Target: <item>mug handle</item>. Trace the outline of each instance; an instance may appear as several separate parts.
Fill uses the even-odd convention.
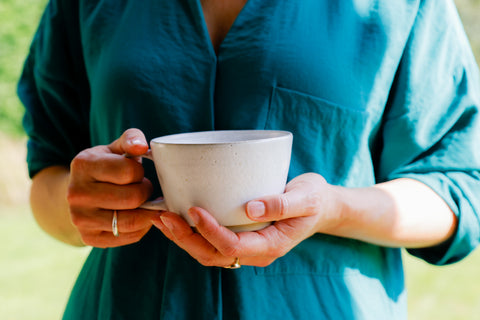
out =
[[[150,210],[161,210],[165,211],[168,210],[166,206],[165,201],[162,197],[161,197],[154,200],[145,202],[138,207],[139,208]],[[152,161],[153,161],[153,157],[151,149],[150,149],[143,155],[137,156],[139,157],[148,159]],[[123,155],[127,158],[135,158],[135,156],[132,156],[128,154]]]

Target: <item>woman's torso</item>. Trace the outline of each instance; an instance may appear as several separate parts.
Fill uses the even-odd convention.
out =
[[[377,135],[390,90],[414,16],[415,1],[404,1],[387,6],[380,1],[271,1],[249,0],[239,13],[225,37],[210,37],[200,0],[170,1],[91,1],[79,1],[81,40],[91,92],[90,120],[92,144],[107,144],[129,127],[137,127],[143,130],[148,138],[179,132],[224,129],[277,129],[293,131],[294,143],[289,178],[312,171],[323,175],[329,183],[353,187],[367,186],[375,183],[375,169],[379,143]],[[400,250],[379,247],[361,242],[322,235],[313,236],[267,268],[246,267],[236,270],[203,267],[163,237],[159,231],[152,229],[140,243],[116,249],[93,249],[74,289],[64,318],[71,319],[79,312],[101,319],[134,318],[195,319],[277,318],[308,319],[317,317],[356,318],[403,318],[405,314],[405,298]],[[152,181],[156,180],[153,167],[146,163],[146,174]],[[393,35],[398,42],[390,41]]]

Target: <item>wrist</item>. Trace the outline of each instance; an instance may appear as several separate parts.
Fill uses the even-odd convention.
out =
[[[389,233],[388,226],[393,225],[392,216],[387,213],[392,212],[393,204],[381,191],[374,187],[356,188],[351,188],[339,186],[330,186],[331,190],[332,216],[331,223],[328,228],[323,228],[320,232],[336,236],[370,242],[382,245],[386,244],[381,239],[385,238],[382,232]]]
[[[317,201],[318,205],[318,214],[320,215],[317,226],[317,232],[332,235],[344,237],[349,234],[347,230],[352,229],[352,227],[355,223],[352,214],[354,208],[353,203],[355,202],[350,199],[351,195],[349,189],[345,187],[332,185],[327,185],[326,189],[316,195],[321,200]]]
[[[31,187],[30,202],[32,213],[37,223],[41,229],[54,238],[68,244],[75,246],[84,246],[83,242],[78,231],[71,222],[69,207],[66,197],[69,180],[69,171],[67,167],[55,166],[46,168],[39,172],[33,179]]]

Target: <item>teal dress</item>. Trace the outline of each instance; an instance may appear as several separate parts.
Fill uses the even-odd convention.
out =
[[[26,108],[24,123],[28,136],[28,162],[31,176],[49,165],[66,165],[84,148],[113,141],[127,128],[138,127],[150,138],[173,133],[225,129],[277,129],[293,131],[294,140],[289,179],[306,172],[320,173],[332,184],[358,188],[401,177],[419,179],[438,193],[460,219],[455,236],[439,246],[409,251],[427,262],[440,265],[456,262],[470,253],[479,243],[480,183],[480,116],[480,85],[478,69],[452,0],[403,1],[365,0],[328,1],[324,0],[248,0],[216,54],[212,47],[199,0],[52,0],[48,5],[34,40],[17,90]],[[154,227],[139,243],[112,249],[93,248],[75,284],[63,318],[69,319],[406,319],[406,295],[400,249],[382,247],[359,241],[318,234],[310,237],[266,268],[246,266],[236,270],[202,266],[165,237]],[[147,178],[157,181],[152,165],[145,163]],[[162,193],[156,184],[155,195]]]

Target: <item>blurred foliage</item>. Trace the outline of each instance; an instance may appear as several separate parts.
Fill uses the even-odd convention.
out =
[[[23,113],[23,109],[16,95],[16,86],[28,48],[41,15],[47,1],[45,0],[1,0],[0,3],[0,97],[0,131],[9,135],[19,136],[23,134],[21,123]]]
[[[0,131],[9,135],[20,136],[24,134],[21,123],[23,113],[23,109],[16,95],[16,84],[18,80],[28,48],[47,0],[0,0],[0,19],[1,23],[0,34]],[[480,13],[480,0],[455,0],[456,3],[473,47],[478,61],[480,61],[480,19],[478,18]]]
[[[480,64],[480,0],[455,0],[467,34],[469,38],[471,44],[478,63]]]

